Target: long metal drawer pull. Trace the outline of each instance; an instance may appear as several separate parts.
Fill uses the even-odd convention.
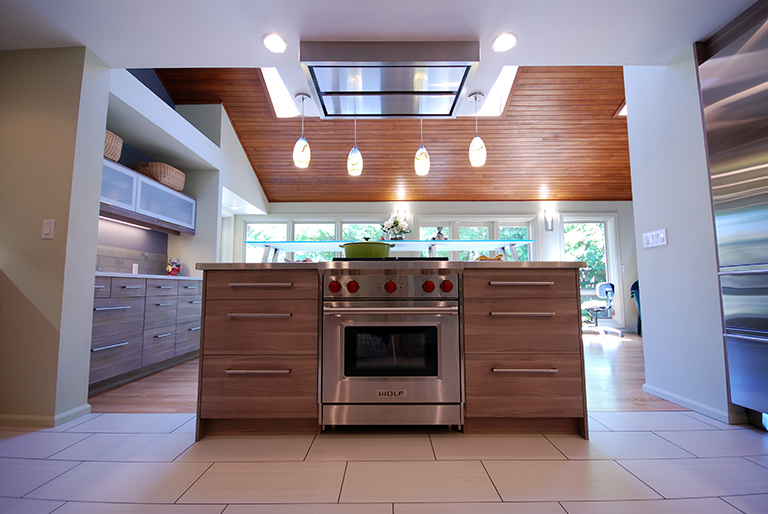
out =
[[[94,288],[97,289],[103,289],[107,286],[101,285],[95,285]]]
[[[97,307],[93,309],[96,311],[101,311],[118,310],[129,309],[132,307],[130,306],[115,306],[113,307]]]
[[[156,338],[162,338],[166,337],[171,336],[171,333],[162,333],[164,334],[160,334],[153,336]]]
[[[729,334],[724,334],[724,337],[747,341],[752,342],[756,342],[765,343],[767,339],[756,337],[739,335]]]
[[[172,302],[167,302],[165,303],[157,303],[156,306],[171,306],[175,304]]]
[[[92,348],[90,352],[94,352],[113,348],[120,347],[124,346],[129,344],[129,342],[125,341],[127,342],[123,342],[105,346],[97,348]]]
[[[291,373],[291,369],[245,369],[239,370],[228,369],[224,371],[227,374],[283,374],[287,374]]]
[[[196,286],[184,286],[185,289],[193,289],[197,290],[199,288]]]
[[[372,307],[368,308],[363,307],[357,308],[324,307],[324,315],[349,314],[417,314],[421,315],[428,314],[439,314],[458,315],[458,307],[396,307],[376,308]]]
[[[557,369],[525,369],[503,368],[492,368],[492,372],[497,373],[526,373],[549,374],[555,374],[560,371]]]
[[[723,276],[730,276],[749,275],[753,275],[768,274],[768,269],[761,269],[757,270],[732,271],[719,272],[718,275]]]
[[[137,285],[139,286],[124,285],[122,286],[120,286],[124,289],[140,289],[144,286]]]
[[[228,313],[227,316],[231,318],[268,318],[287,317],[291,317],[293,313]]]
[[[282,283],[228,283],[229,287],[292,287],[294,283],[288,282]]]
[[[173,286],[167,285],[162,285],[158,286],[155,286],[159,289],[173,289]]]
[[[195,301],[191,301],[188,303],[193,304],[201,304],[202,302],[201,300],[197,300]]]
[[[188,328],[188,331],[196,331],[201,329],[201,327],[199,326],[195,327]]]
[[[491,286],[551,286],[555,283],[550,281],[534,282],[530,282],[514,281],[510,282],[506,281],[490,281],[489,284]]]
[[[490,316],[497,317],[553,317],[557,314],[553,312],[489,312]]]

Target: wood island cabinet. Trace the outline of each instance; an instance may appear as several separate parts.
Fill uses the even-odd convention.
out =
[[[583,350],[581,337],[579,269],[471,268],[464,270],[463,281],[464,342],[465,354],[465,432],[570,432],[588,436]]]
[[[319,277],[316,270],[286,269],[258,269],[254,270],[213,270],[205,271],[197,438],[212,434],[261,433],[319,433],[318,403]]]

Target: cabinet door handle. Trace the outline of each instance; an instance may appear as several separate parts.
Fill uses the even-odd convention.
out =
[[[188,328],[188,331],[196,331],[201,329],[201,327],[199,326],[195,327]]]
[[[184,289],[192,289],[196,290],[199,288],[196,286],[184,286]]]
[[[101,285],[96,285],[95,284],[94,289],[103,289],[107,286]]]
[[[235,370],[231,369],[228,369],[224,371],[227,374],[234,374],[238,375],[251,374],[287,374],[291,373],[291,369],[239,369]]]
[[[276,318],[291,317],[293,313],[228,313],[227,316],[231,318]]]
[[[553,317],[557,314],[553,312],[489,312],[490,316],[497,317]]]
[[[175,304],[172,302],[167,302],[165,303],[157,303],[156,306],[171,306]]]
[[[130,344],[129,343],[128,341],[124,342],[123,342],[105,346],[97,348],[92,348],[91,351],[92,352],[100,351],[113,348],[120,347]]]
[[[153,337],[155,338],[162,338],[171,336],[171,333],[164,333],[162,334],[158,334]]]
[[[229,287],[288,287],[292,287],[293,284],[291,282],[277,283],[268,283],[228,283]]]
[[[173,286],[169,285],[162,285],[158,286],[155,286],[159,289],[173,289]]]
[[[94,311],[100,311],[119,310],[129,309],[132,307],[130,306],[115,306],[113,307],[98,307],[94,308]]]
[[[141,289],[143,286],[138,285],[140,286],[122,285],[121,288],[126,289]]]
[[[492,373],[526,373],[549,374],[555,374],[560,371],[557,369],[527,369],[505,368],[492,368]]]
[[[554,282],[550,281],[533,282],[515,281],[510,282],[508,281],[490,281],[489,284],[491,286],[550,286],[554,285]]]
[[[197,300],[195,301],[191,301],[188,303],[193,304],[201,304],[202,302],[201,300]]]

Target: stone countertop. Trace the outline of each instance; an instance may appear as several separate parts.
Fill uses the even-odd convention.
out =
[[[147,279],[177,280],[183,280],[202,281],[202,277],[178,276],[173,276],[153,274],[136,274],[112,272],[99,272],[95,272],[95,276],[100,277],[130,278]]]
[[[274,263],[196,263],[196,269],[204,271],[221,270],[303,269],[314,269],[319,270],[352,268],[363,269],[379,269],[383,267],[394,269],[403,268],[423,268],[452,269],[457,270],[483,268],[517,268],[540,269],[563,268],[581,268],[586,266],[585,262],[555,261],[497,261],[493,260],[479,261],[447,261],[415,260],[383,261],[348,261],[314,262]]]

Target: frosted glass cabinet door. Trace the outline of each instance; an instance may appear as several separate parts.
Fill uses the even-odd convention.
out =
[[[137,181],[137,177],[136,173],[118,164],[105,159],[103,165],[101,189],[101,202],[116,206],[125,209],[133,211],[136,207]]]
[[[195,227],[195,210],[196,204],[195,200],[168,188],[157,182],[142,175],[138,175],[138,196],[136,212],[191,229]]]

